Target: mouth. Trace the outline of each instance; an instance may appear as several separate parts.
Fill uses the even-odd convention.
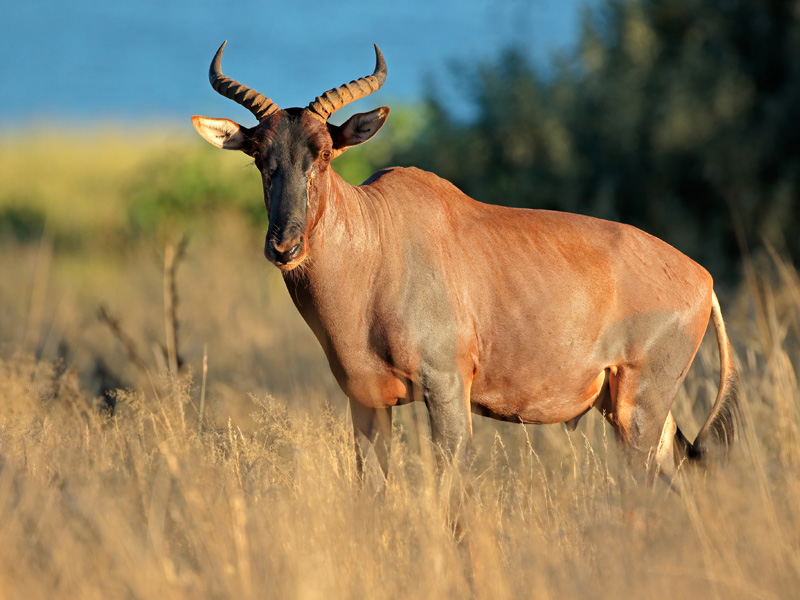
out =
[[[272,264],[279,268],[282,272],[287,273],[299,267],[307,258],[309,253],[305,234],[303,234],[297,244],[301,249],[300,254],[287,260],[288,256],[294,254],[291,250],[287,253],[280,253],[276,251],[274,247],[270,244],[269,239],[265,240],[264,255]]]
[[[300,256],[287,263],[282,263],[282,262],[270,259],[270,262],[279,268],[282,272],[287,273],[299,267],[306,259],[308,254],[304,251]]]

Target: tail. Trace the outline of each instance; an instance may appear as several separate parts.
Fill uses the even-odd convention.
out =
[[[717,297],[712,291],[711,321],[714,327],[718,345],[720,361],[720,383],[718,393],[711,411],[693,443],[689,442],[678,428],[675,435],[675,449],[681,458],[686,458],[691,462],[703,464],[711,460],[724,461],[734,440],[734,424],[738,410],[738,398],[741,385],[739,374],[732,360],[729,342]]]

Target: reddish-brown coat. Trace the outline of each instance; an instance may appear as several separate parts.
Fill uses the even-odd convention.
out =
[[[401,318],[405,310],[401,305],[409,274],[419,270],[439,280],[448,301],[456,334],[456,364],[465,377],[473,376],[470,400],[490,414],[541,423],[563,422],[582,413],[598,394],[598,375],[607,368],[646,360],[649,335],[643,335],[637,320],[649,323],[650,318],[673,319],[694,354],[710,315],[712,280],[705,270],[669,245],[632,227],[573,214],[506,208],[476,202],[433,174],[411,168],[386,170],[361,187],[348,186],[330,169],[315,179],[309,206],[309,259],[297,281],[308,288],[313,308],[303,305],[304,294],[290,283],[299,308],[315,329],[346,393],[367,406],[390,406],[406,398],[408,383],[417,381],[423,348],[414,346],[413,323]],[[426,265],[408,264],[409,249],[415,249],[413,256]]]
[[[270,222],[264,255],[281,269],[293,301],[318,338],[341,387],[350,399],[359,469],[376,457],[380,472],[387,473],[392,405],[422,399],[428,406],[433,440],[447,455],[463,457],[471,430],[470,409],[495,418],[536,423],[575,422],[592,405],[606,413],[632,464],[640,471],[654,451],[661,473],[675,473],[675,459],[703,457],[716,445],[725,450],[732,440],[738,380],[710,274],[666,243],[632,227],[573,214],[504,208],[473,201],[447,181],[417,169],[391,169],[377,173],[361,187],[349,186],[330,167],[330,159],[371,138],[386,121],[388,107],[354,115],[339,127],[326,122],[330,112],[345,104],[342,88],[330,94],[330,111],[313,103],[306,109],[279,110],[260,94],[251,109],[261,122],[251,130],[227,120],[192,117],[200,135],[218,147],[241,150],[253,157],[261,173]],[[670,415],[670,406],[701,342],[710,317],[717,335],[721,365],[720,388],[713,409],[693,444],[686,440]],[[234,92],[221,86],[221,47],[210,68],[212,86],[234,100],[249,89],[236,81]],[[386,66],[377,47],[375,73],[358,81],[370,84],[349,100],[375,90],[386,78]]]

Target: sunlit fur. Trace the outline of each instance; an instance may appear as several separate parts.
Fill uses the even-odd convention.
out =
[[[714,407],[693,444],[676,428],[670,438],[676,451],[658,451],[665,423],[671,427],[670,408],[691,365],[711,319],[718,340],[722,373],[736,373],[711,276],[703,267],[664,242],[631,226],[575,214],[509,208],[481,203],[434,174],[411,168],[386,168],[356,187],[342,180],[330,167],[329,158],[369,139],[382,127],[390,111],[385,107],[354,115],[340,126],[331,125],[321,113],[299,108],[277,110],[251,130],[233,130],[238,148],[254,157],[261,173],[270,220],[264,254],[281,269],[290,297],[319,341],[339,385],[350,400],[359,466],[385,480],[391,441],[391,407],[417,399],[426,402],[434,446],[446,460],[466,464],[472,428],[471,410],[498,419],[529,423],[570,423],[572,427],[593,406],[607,416],[635,477],[653,472],[651,457],[656,455],[661,473],[673,473],[684,456],[705,458],[711,444],[724,456],[733,439],[732,418],[737,402],[733,376],[722,376]],[[201,117],[199,132],[214,143],[215,122]]]

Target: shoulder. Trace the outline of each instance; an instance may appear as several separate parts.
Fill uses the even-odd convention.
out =
[[[365,180],[361,185],[366,186],[376,184],[384,184],[395,183],[412,184],[416,183],[426,185],[444,185],[456,188],[453,184],[446,180],[428,171],[423,170],[416,167],[389,167],[378,171]]]

